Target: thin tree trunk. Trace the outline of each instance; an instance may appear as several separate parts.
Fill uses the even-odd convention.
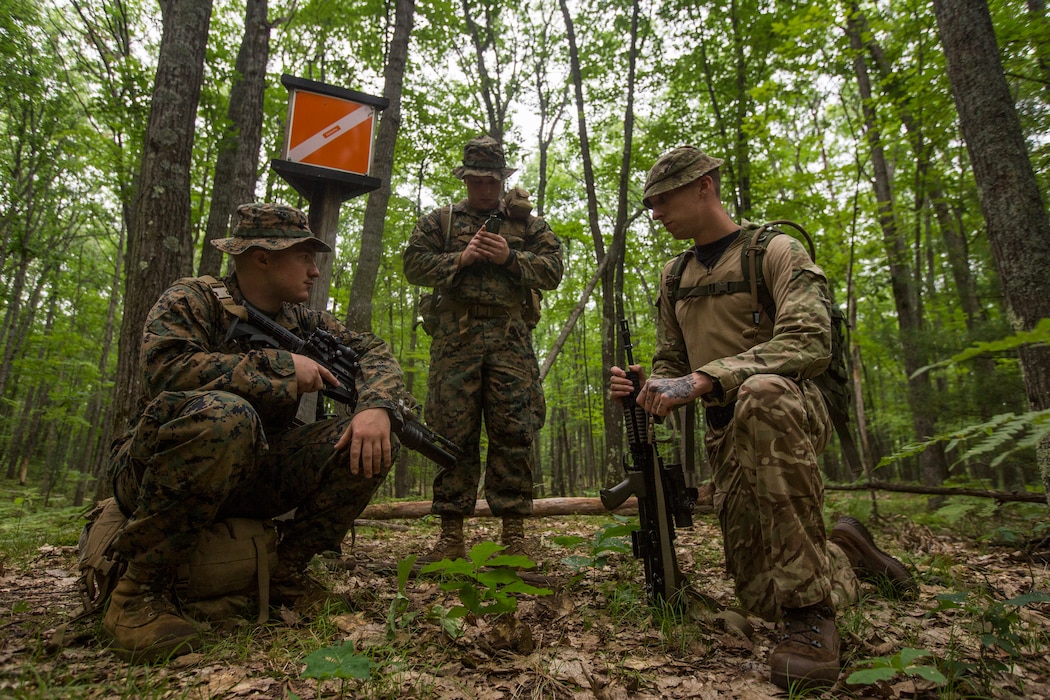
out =
[[[914,378],[914,373],[926,363],[925,353],[919,341],[923,325],[919,294],[908,260],[909,256],[896,224],[890,172],[882,146],[882,138],[874,108],[872,90],[863,51],[862,28],[859,10],[854,5],[847,26],[847,34],[855,54],[854,64],[866,127],[865,134],[869,145],[873,172],[873,184],[878,204],[879,220],[890,271],[892,289],[900,332],[904,367],[909,378],[908,393],[914,429],[918,440],[928,439],[935,434],[933,418],[926,409],[931,389],[928,372]],[[938,444],[923,452],[919,457],[923,482],[930,486],[942,483],[949,473],[942,445]]]
[[[237,206],[254,200],[262,135],[267,66],[269,55],[270,25],[267,20],[268,0],[246,0],[245,29],[235,65],[236,71],[231,88],[227,116],[230,127],[222,136],[219,144],[205,235],[197,275],[221,275],[223,253],[209,243],[213,240],[226,237]]]
[[[382,112],[377,133],[371,174],[382,182],[378,189],[370,193],[366,205],[361,237],[360,253],[354,272],[347,315],[347,326],[362,330],[372,330],[372,301],[379,268],[383,253],[383,231],[391,190],[395,145],[401,122],[401,101],[403,81],[414,20],[415,0],[397,0],[395,7],[394,29],[385,70],[384,96],[389,100],[389,106]]]

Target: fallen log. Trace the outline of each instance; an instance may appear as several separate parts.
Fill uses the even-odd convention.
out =
[[[536,499],[533,502],[533,517],[539,517],[569,515],[599,515],[608,513],[598,498],[576,497]],[[417,519],[431,514],[431,501],[375,503],[366,507],[360,518],[376,520],[399,519]],[[637,515],[637,498],[632,496],[613,512],[619,515]],[[479,499],[476,503],[474,517],[492,517],[492,512],[485,500]]]

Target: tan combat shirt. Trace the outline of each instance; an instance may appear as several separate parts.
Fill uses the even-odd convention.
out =
[[[667,295],[667,279],[674,265],[674,259],[665,265],[661,277],[658,334],[652,374],[657,377],[679,377],[696,370],[707,374],[721,387],[723,394],[704,395],[703,400],[708,405],[724,405],[734,401],[740,385],[751,375],[766,373],[801,379],[818,375],[828,366],[831,351],[830,302],[824,273],[810,258],[804,246],[789,234],[772,237],[763,258],[763,273],[766,286],[775,303],[775,319],[765,309],[757,332],[752,321],[752,297],[750,292],[695,297],[679,300],[673,307]],[[687,252],[689,260],[682,272],[681,289],[713,283],[744,280],[740,252],[750,240],[752,232],[745,228],[709,271],[697,261],[692,251]]]

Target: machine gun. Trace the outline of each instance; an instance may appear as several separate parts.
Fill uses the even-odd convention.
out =
[[[637,496],[640,528],[632,533],[633,556],[644,561],[646,592],[651,605],[664,604],[679,608],[684,606],[687,581],[678,568],[674,545],[675,527],[691,527],[692,511],[698,496],[697,489],[686,486],[681,464],[663,464],[654,441],[654,418],[635,403],[641,388],[638,374],[628,369],[634,363],[629,325],[625,319],[620,324],[625,347],[628,367],[627,375],[634,385],[633,392],[622,400],[632,462],[624,462],[626,477],[621,483],[600,492],[602,504],[609,511],[615,510],[632,495]]]
[[[260,344],[306,356],[328,369],[339,380],[339,387],[326,384],[321,393],[354,409],[358,399],[355,379],[361,371],[358,355],[353,349],[341,343],[334,335],[318,327],[305,339],[280,326],[245,300],[243,306],[247,313],[247,318],[237,317],[227,333],[226,341],[233,341],[244,338],[251,344]],[[392,416],[392,428],[402,445],[419,453],[446,469],[454,466],[460,451],[453,443],[424,426],[402,405]]]

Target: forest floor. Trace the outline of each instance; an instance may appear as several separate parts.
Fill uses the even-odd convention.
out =
[[[767,654],[775,642],[775,627],[750,616],[750,637],[695,604],[681,617],[656,614],[645,602],[642,565],[627,552],[596,559],[598,537],[623,521],[606,515],[535,517],[526,527],[541,566],[520,573],[527,584],[549,590],[550,594],[504,593],[518,600],[515,613],[466,617],[457,633],[449,612],[461,601],[431,574],[398,578],[397,562],[427,549],[437,529],[430,519],[372,522],[344,544],[344,556],[317,562],[316,574],[336,596],[323,608],[308,612],[274,608],[269,622],[258,626],[250,615],[202,625],[205,644],[199,652],[154,665],[128,665],[106,649],[98,617],[70,622],[78,610],[75,545],[44,544],[27,560],[0,570],[0,698],[70,698],[508,698],[789,698],[768,681]],[[888,601],[870,586],[859,606],[839,613],[844,669],[838,685],[815,696],[834,698],[1050,698],[1050,551],[1045,544],[1030,548],[989,545],[959,532],[936,532],[899,515],[868,523],[880,546],[904,560],[916,573],[922,591],[916,600]],[[678,530],[678,562],[697,590],[728,606],[733,604],[732,587],[725,575],[716,517],[701,512],[692,528]],[[468,520],[470,542],[498,540],[498,521],[490,517]],[[846,678],[860,669],[873,669],[888,679],[864,685],[847,685]],[[80,523],[72,525],[56,542],[73,542]],[[365,679],[353,678],[363,662]]]

